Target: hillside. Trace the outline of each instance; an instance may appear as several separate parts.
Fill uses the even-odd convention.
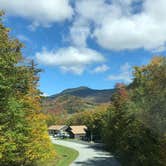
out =
[[[43,103],[43,109],[45,113],[57,114],[62,113],[66,113],[71,114],[73,113],[95,108],[97,106],[106,103],[108,103],[110,100],[111,95],[113,94],[115,90],[113,89],[109,89],[101,90],[91,89],[87,87],[79,87],[77,88],[67,89],[58,94],[53,95],[45,98],[42,103]]]
[[[66,113],[70,114],[82,111],[89,109],[93,109],[97,104],[92,102],[90,102],[81,98],[67,94],[67,95],[62,94],[64,95],[59,95],[58,97],[54,98],[47,98],[43,100],[44,112],[46,113],[57,114],[62,113]]]

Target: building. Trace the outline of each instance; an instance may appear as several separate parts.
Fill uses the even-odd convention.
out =
[[[53,125],[48,127],[48,131],[50,135],[54,135],[54,136],[58,134],[62,135],[63,134],[67,133],[69,131],[67,131],[69,127],[65,125]]]
[[[70,132],[70,136],[71,138],[80,139],[84,139],[86,135],[86,133],[87,127],[84,125],[80,125],[78,126],[70,126],[70,130],[71,128]]]
[[[81,140],[85,139],[86,135],[87,127],[84,125],[66,126],[68,125],[51,125],[53,126],[49,126],[48,129],[49,134],[53,136],[63,138],[68,137],[78,139],[83,139]]]

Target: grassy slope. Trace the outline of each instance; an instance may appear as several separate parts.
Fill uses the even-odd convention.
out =
[[[78,152],[76,150],[66,147],[59,145],[55,145],[55,147],[57,155],[56,159],[54,160],[49,161],[42,163],[38,164],[41,166],[69,166],[70,163],[71,165],[71,162],[75,160],[78,155]]]

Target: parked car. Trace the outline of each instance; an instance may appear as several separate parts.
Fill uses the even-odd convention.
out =
[[[71,136],[67,133],[58,133],[53,136],[55,138],[59,138],[64,139],[65,138],[69,138]]]

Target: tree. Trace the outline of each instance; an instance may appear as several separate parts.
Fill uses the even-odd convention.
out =
[[[97,107],[93,110],[89,110],[74,114],[70,117],[68,119],[66,123],[69,125],[86,125],[87,127],[87,136],[89,140],[97,141],[101,141],[102,138],[104,125],[107,117],[107,105],[104,104]]]
[[[104,140],[108,146],[109,149],[113,152],[118,154],[120,152],[117,152],[121,149],[120,146],[122,139],[122,133],[124,132],[124,128],[125,126],[125,129],[132,119],[133,118],[129,117],[129,111],[128,111],[130,103],[129,102],[129,96],[125,86],[116,86],[116,92],[112,95],[111,99],[111,103],[108,109],[108,117],[106,122],[106,126],[104,134]]]
[[[140,67],[135,67],[134,76],[135,78],[133,82],[130,86],[132,90],[132,99],[139,108],[139,112],[137,114],[137,119],[143,123],[146,128],[149,128],[156,136],[159,140],[160,149],[159,152],[160,153],[159,158],[161,165],[164,165],[166,162],[166,109],[166,101],[165,103],[166,95],[166,57],[162,56],[155,56],[148,65]]]
[[[166,58],[164,57],[154,57],[148,65],[140,67],[135,67],[134,74],[134,79],[133,83],[126,88],[120,84],[118,84],[116,92],[111,99],[111,104],[109,108],[108,119],[106,122],[105,133],[105,142],[110,150],[119,157],[123,165],[131,166],[135,165],[136,166],[144,165],[145,166],[153,165],[164,166],[166,162],[166,124],[166,107],[165,103],[166,95]]]
[[[152,59],[152,60],[148,65],[140,67],[135,67],[134,76],[135,77],[134,81],[130,86],[132,89],[132,99],[137,105],[140,109],[140,111],[138,115],[139,119],[140,120],[148,127],[155,132],[163,136],[166,132],[166,101],[165,103],[166,95],[166,57],[158,56]]]
[[[24,61],[20,50],[24,46],[16,39],[11,39],[8,34],[10,29],[5,28],[1,22],[0,24],[0,165],[4,166],[13,165],[33,165],[38,160],[46,159],[55,155],[48,137],[47,131],[44,119],[44,116],[40,112],[40,93],[37,89],[37,85],[38,79],[37,75],[38,71],[33,64],[29,65]]]

